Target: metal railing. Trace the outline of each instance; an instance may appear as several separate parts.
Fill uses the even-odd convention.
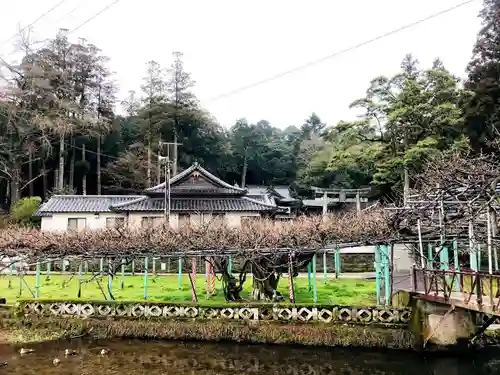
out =
[[[467,305],[471,303],[472,297],[476,297],[474,302],[480,307],[489,307],[494,311],[498,311],[500,303],[500,275],[482,272],[427,269],[413,268],[412,274],[413,282],[413,292],[431,297],[443,299],[445,303],[450,303],[454,300],[463,298],[463,303]]]

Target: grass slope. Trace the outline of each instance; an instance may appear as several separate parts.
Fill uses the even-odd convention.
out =
[[[375,305],[376,293],[374,280],[354,279],[331,279],[326,282],[318,277],[317,286],[318,304],[323,304],[361,306]],[[148,300],[155,301],[191,302],[192,298],[190,281],[188,275],[184,274],[182,278],[182,286],[179,291],[177,275],[149,275],[148,280]],[[41,275],[40,298],[67,299],[73,300],[77,298],[79,280],[77,275],[52,275],[48,279],[46,275]],[[13,303],[19,298],[32,298],[35,290],[36,281],[35,276],[25,276],[21,294],[19,297],[19,278],[15,276],[0,276],[0,297],[5,297],[8,304]],[[114,297],[118,300],[144,300],[144,276],[135,276],[125,276],[123,290],[121,286],[121,276],[116,276],[113,281],[112,288]],[[199,303],[220,304],[225,302],[222,292],[221,282],[217,280],[216,285],[217,295],[207,298],[206,291],[206,278],[202,275],[197,277],[196,286]],[[307,278],[297,277],[294,282],[296,303],[313,304],[313,291],[309,291]],[[96,280],[81,285],[81,300],[105,300]],[[280,280],[279,291],[288,298],[288,282],[285,278]],[[252,280],[247,279],[242,297],[247,300],[252,287]],[[107,276],[99,279],[103,290],[107,294]],[[89,280],[91,275],[84,275],[81,280]]]

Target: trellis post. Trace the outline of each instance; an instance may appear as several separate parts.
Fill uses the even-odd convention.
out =
[[[124,289],[125,270],[125,259],[121,259],[121,289]]]
[[[36,264],[36,283],[35,287],[36,291],[36,298],[40,298],[40,280],[41,272],[40,267],[40,263],[39,260]]]
[[[230,276],[232,273],[232,257],[230,254],[228,260],[228,265],[227,269]]]
[[[156,276],[156,259],[153,255],[152,260],[152,268],[153,276]]]
[[[481,245],[479,244],[476,245],[477,249],[477,271],[480,271],[481,269]]]
[[[429,269],[433,269],[433,257],[434,257],[433,253],[433,249],[432,244],[429,243],[428,246],[428,255],[427,266]]]
[[[327,255],[325,250],[323,253],[323,274],[324,282],[326,285],[327,281]]]
[[[9,268],[9,275],[8,288],[11,289],[12,287],[12,280],[14,268],[14,264],[11,259],[9,259],[10,263]]]
[[[290,302],[291,304],[295,304],[294,282],[293,279],[293,259],[292,252],[290,252],[289,255],[289,294]]]
[[[380,294],[381,288],[381,262],[380,245],[376,245],[375,250],[375,264],[376,284],[376,297],[377,305],[379,305],[381,300],[381,292]]]
[[[334,257],[335,275],[336,279],[337,278],[340,276],[341,270],[341,263],[340,248],[337,246],[335,250]]]
[[[311,260],[307,265],[307,270],[308,286],[308,291],[310,291],[312,290],[311,277]]]
[[[102,258],[100,258],[100,273],[102,276],[104,265],[104,259]]]
[[[47,281],[50,280],[51,274],[51,261],[49,261],[51,260],[47,261],[46,266],[46,279]]]
[[[478,271],[477,254],[475,245],[474,234],[474,229],[472,220],[470,218],[469,223],[469,250],[470,256],[469,254],[470,260],[470,266],[473,271],[476,272]]]
[[[452,245],[453,246],[454,260],[454,269],[456,272],[460,272],[459,255],[457,240],[455,238]],[[457,274],[455,285],[455,288],[456,292],[460,292],[461,279],[461,275]]]
[[[192,295],[192,299],[193,303],[197,303],[198,301],[196,290],[197,265],[196,258],[196,257],[193,257],[191,263],[191,273],[190,278]]]
[[[210,295],[210,264],[208,260],[209,259],[205,259],[205,277],[206,283],[205,281],[206,293],[206,299],[209,299]]]
[[[113,274],[112,267],[112,262],[111,258],[108,258],[107,266],[108,270],[108,277],[107,275],[108,281],[108,291],[109,299],[111,300],[113,299],[112,292],[112,278]]]
[[[131,275],[134,276],[135,276],[135,262],[134,258],[131,262]]]
[[[182,259],[183,258],[179,257],[178,262],[178,289],[181,290],[182,288]]]
[[[312,263],[313,282],[313,301],[316,305],[317,301],[317,284],[316,265],[316,252],[313,256]]]
[[[83,261],[80,261],[80,262],[78,270],[79,277],[78,278],[78,290],[77,294],[78,298],[81,298],[81,287],[82,285]]]
[[[213,258],[212,257],[212,262],[210,265],[210,283],[211,295],[214,296],[216,295],[216,280],[215,269],[213,265],[215,263],[215,259]]]
[[[144,299],[147,300],[148,298],[148,257],[145,257],[144,260]]]
[[[440,269],[445,271],[449,270],[449,257],[448,250],[447,246],[442,246],[442,247],[439,254],[440,256]]]
[[[19,298],[22,294],[23,286],[23,278],[21,270],[18,271],[19,281]]]
[[[390,250],[390,246],[388,245],[382,245],[382,250],[384,261],[383,263],[384,267],[384,283],[385,305],[388,306],[391,304],[391,300],[390,277],[390,253],[389,255]]]

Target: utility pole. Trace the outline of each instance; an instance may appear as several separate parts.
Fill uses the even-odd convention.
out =
[[[170,182],[171,178],[170,173],[171,169],[170,150],[170,146],[173,145],[177,150],[178,143],[174,142],[160,142],[160,146],[158,156],[158,161],[159,167],[163,162],[164,168],[165,181],[164,194],[164,224],[169,226],[170,220],[171,203],[170,194]],[[166,156],[162,156],[161,153],[164,145],[167,145],[167,151]],[[177,154],[175,151],[174,158]]]

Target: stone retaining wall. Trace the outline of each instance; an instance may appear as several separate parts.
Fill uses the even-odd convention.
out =
[[[411,310],[379,307],[365,307],[361,308],[340,306],[302,306],[284,307],[269,305],[252,305],[209,307],[182,305],[175,305],[167,303],[140,302],[73,302],[25,300],[20,303],[20,309],[25,316],[69,316],[83,318],[125,318],[136,319],[140,318],[155,319],[221,319],[251,321],[272,321],[312,323],[316,322],[327,323],[350,323],[373,324],[408,325]]]

